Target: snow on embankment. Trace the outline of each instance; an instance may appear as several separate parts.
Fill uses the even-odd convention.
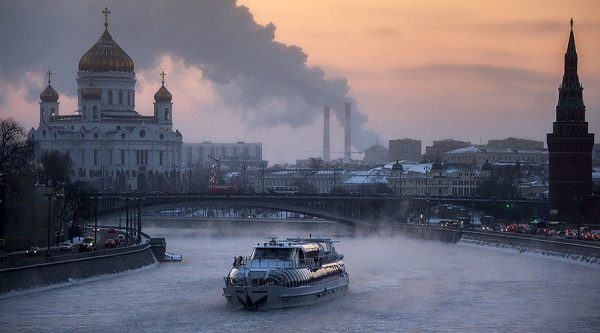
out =
[[[464,231],[459,244],[470,246],[481,246],[515,253],[524,254],[540,255],[568,260],[578,261],[583,263],[600,265],[600,244],[591,242],[564,240],[564,239],[531,236],[473,231]]]

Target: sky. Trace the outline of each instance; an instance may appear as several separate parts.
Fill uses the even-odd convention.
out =
[[[117,43],[134,59],[136,76],[136,112],[151,116],[154,92],[160,87],[160,71],[166,71],[166,86],[173,95],[174,127],[182,132],[185,142],[262,142],[264,158],[275,164],[322,154],[322,106],[329,105],[333,111],[331,134],[332,158],[343,156],[343,104],[353,103],[353,150],[358,152],[377,142],[387,146],[387,140],[407,137],[422,140],[423,148],[434,140],[450,138],[480,143],[511,136],[543,141],[552,128],[570,28],[569,21],[572,16],[589,131],[600,134],[600,37],[599,1],[487,1],[315,0],[85,1],[67,0],[45,1],[0,1],[0,106],[0,118],[13,117],[29,129],[39,123],[39,94],[46,85],[45,71],[52,70],[52,85],[59,93],[61,114],[73,114],[76,109],[76,75],[79,58],[99,39],[104,27],[103,7],[110,8],[109,30]]]

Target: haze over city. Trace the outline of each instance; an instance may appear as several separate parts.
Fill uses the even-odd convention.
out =
[[[292,162],[298,158],[321,155],[322,107],[329,104],[335,112],[331,135],[333,152],[343,150],[343,102],[353,103],[353,143],[355,150],[362,150],[377,141],[387,146],[387,140],[408,137],[420,140],[426,145],[433,140],[451,138],[485,143],[489,139],[513,136],[545,141],[545,133],[551,133],[571,16],[576,30],[580,80],[583,85],[590,132],[600,133],[600,45],[596,42],[600,30],[599,5],[594,1],[555,2],[541,1],[446,2],[370,1],[280,1],[258,0],[228,1],[139,1],[92,2],[66,1],[0,1],[0,40],[4,46],[0,51],[0,117],[14,117],[28,128],[37,126],[39,94],[46,85],[45,71],[52,70],[52,85],[59,92],[62,114],[71,114],[77,107],[75,75],[79,58],[98,38],[103,25],[102,9],[107,5],[111,10],[109,28],[115,40],[133,58],[137,80],[136,110],[145,115],[152,114],[152,96],[160,84],[160,71],[166,71],[166,84],[173,95],[173,127],[183,132],[184,142],[217,141],[263,142],[265,159],[274,162]]]

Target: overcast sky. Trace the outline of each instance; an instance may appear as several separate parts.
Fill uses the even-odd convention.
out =
[[[61,114],[71,114],[76,110],[75,80],[79,58],[99,39],[104,27],[101,11],[106,5],[110,8],[109,30],[116,41],[134,60],[137,79],[136,110],[145,115],[152,114],[152,96],[160,85],[160,71],[166,71],[166,85],[173,95],[175,127],[183,133],[185,142],[222,141],[263,142],[264,158],[273,162],[283,162],[322,154],[322,107],[326,104],[332,107],[338,120],[332,121],[332,156],[339,157],[343,148],[343,129],[340,121],[345,101],[353,104],[353,141],[356,152],[378,141],[387,147],[387,140],[408,137],[423,140],[423,147],[435,140],[450,138],[480,142],[513,136],[545,141],[545,134],[551,130],[569,31],[569,20],[573,16],[579,66],[590,131],[600,134],[600,6],[597,1],[506,1],[286,0],[120,1],[0,1],[0,117],[12,116],[29,128],[38,125],[39,94],[46,84],[44,73],[49,69],[53,72],[52,85],[60,94]]]

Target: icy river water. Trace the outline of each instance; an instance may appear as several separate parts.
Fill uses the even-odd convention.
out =
[[[253,245],[274,234],[282,236],[306,236],[303,231],[278,230],[225,232],[214,229],[178,229],[146,228],[146,232],[157,237],[166,237],[169,249],[183,254],[184,262],[164,263],[154,267],[91,280],[80,281],[59,287],[22,293],[0,299],[0,332],[303,332],[600,332],[600,268],[538,256],[532,256],[464,245],[409,239],[400,236],[350,237],[342,231],[312,230],[314,236],[317,232],[337,234],[340,241],[336,249],[345,255],[345,262],[352,281],[347,295],[314,306],[277,310],[248,312],[226,308],[221,286],[235,255],[249,255]]]

